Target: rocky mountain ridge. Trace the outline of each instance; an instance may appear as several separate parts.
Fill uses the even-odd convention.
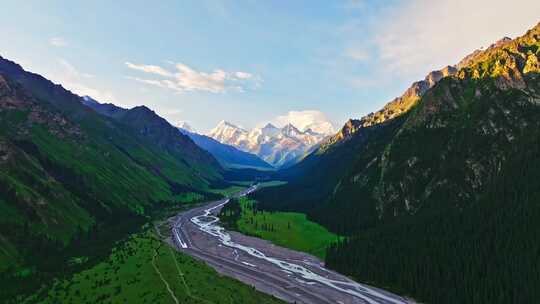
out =
[[[348,138],[358,131],[359,129],[382,123],[405,113],[415,106],[422,95],[444,77],[455,75],[457,72],[457,68],[453,66],[446,66],[445,68],[431,72],[422,80],[415,82],[399,97],[397,97],[388,103],[380,110],[376,112],[373,112],[359,119],[349,119],[336,135],[330,138],[321,145],[321,149],[325,149],[332,145]]]
[[[488,48],[469,55],[457,65],[459,69],[451,67],[431,73],[422,81],[414,83],[402,96],[389,103],[381,110],[358,120],[349,120],[338,134],[322,145],[311,158],[324,157],[348,146],[347,142],[354,138],[373,133],[374,127],[383,130],[392,128],[397,123],[401,125],[385,148],[377,152],[364,152],[365,156],[373,153],[370,159],[358,160],[348,174],[336,182],[330,201],[339,201],[340,192],[349,193],[355,189],[363,189],[371,183],[371,197],[377,201],[377,210],[381,218],[418,212],[434,193],[451,188],[458,204],[476,199],[486,186],[495,169],[509,157],[503,149],[525,135],[528,129],[536,126],[536,122],[530,118],[540,104],[539,74],[540,38],[540,23],[524,35],[515,39],[504,38]],[[445,166],[455,156],[453,150],[463,149],[468,145],[470,150],[461,152],[468,155],[463,164],[453,166],[463,166],[463,171]],[[453,184],[437,170],[456,170],[466,183]],[[453,137],[466,129],[471,133],[464,138],[479,137],[478,142],[468,142],[460,147],[456,146],[458,139]],[[439,159],[438,165],[432,163],[433,159]],[[425,186],[414,190],[418,183]],[[428,152],[436,153],[428,157]],[[480,142],[484,145],[480,150]]]
[[[361,128],[381,123],[405,113],[415,106],[422,95],[444,77],[457,75],[458,71],[474,63],[487,54],[513,41],[510,37],[505,37],[490,45],[487,49],[478,49],[465,57],[459,62],[452,66],[447,66],[440,70],[430,72],[423,80],[415,82],[400,96],[386,104],[381,110],[369,114],[359,119],[349,119],[336,135],[330,138],[322,144],[322,148],[326,148],[331,145],[347,138],[356,132]]]

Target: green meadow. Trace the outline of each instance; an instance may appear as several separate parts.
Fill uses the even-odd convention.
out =
[[[245,197],[233,200],[223,208],[220,217],[222,221],[229,229],[236,230],[247,235],[255,236],[272,242],[277,245],[308,253],[321,258],[325,257],[326,249],[329,245],[339,239],[339,236],[330,232],[325,228],[318,224],[307,219],[305,214],[290,212],[270,212],[257,209],[257,202]]]
[[[143,232],[132,235],[127,239],[116,246],[108,258],[92,267],[75,274],[70,278],[55,281],[52,287],[46,289],[27,299],[24,303],[169,303],[206,303],[210,304],[229,303],[251,303],[264,304],[281,303],[281,301],[257,291],[252,287],[243,284],[235,280],[223,276],[204,264],[186,255],[177,252],[158,238],[157,234],[153,229],[148,227]]]

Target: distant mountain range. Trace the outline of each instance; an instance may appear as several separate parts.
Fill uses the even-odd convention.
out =
[[[188,136],[200,147],[208,151],[226,168],[250,168],[269,169],[273,169],[273,166],[261,159],[256,155],[251,153],[242,151],[232,145],[224,144],[208,136],[202,135],[195,132],[193,130],[187,123],[183,123],[177,126],[182,133]]]
[[[261,128],[254,128],[250,131],[246,130],[226,121],[222,121],[206,135],[222,143],[236,147],[241,150],[255,154],[262,159],[276,167],[287,167],[297,162],[303,157],[313,150],[318,144],[328,137],[333,134],[333,126],[328,122],[324,121],[311,124],[300,130],[291,123],[279,128],[270,123]]]

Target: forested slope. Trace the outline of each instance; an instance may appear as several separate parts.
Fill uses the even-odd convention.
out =
[[[292,177],[288,187],[254,194],[269,208],[283,208],[301,210],[330,229],[352,237],[328,252],[328,265],[362,280],[382,286],[390,286],[428,303],[534,303],[538,298],[537,290],[539,269],[538,256],[539,225],[535,223],[539,210],[537,176],[540,172],[537,159],[540,130],[540,24],[515,40],[503,39],[485,50],[476,52],[457,65],[457,70],[442,78],[422,94],[405,110],[387,115],[370,115],[345,127],[319,154],[339,154],[335,151],[352,150],[353,157],[332,160],[333,164],[324,164],[324,156],[311,170],[288,173]],[[295,185],[300,193],[304,181],[310,181],[318,168],[334,168],[340,173],[329,173],[330,179],[321,178],[326,185],[318,198],[301,204],[287,198]],[[378,126],[390,136],[378,136],[359,146],[354,146],[354,139],[370,134],[372,126]],[[277,197],[282,197],[280,204],[272,204]],[[398,128],[391,132],[392,121]],[[315,183],[310,189],[318,189]]]
[[[540,246],[540,225],[538,221],[540,214],[540,134],[536,132],[535,139],[524,142],[512,149],[513,155],[501,171],[495,182],[491,184],[481,199],[461,209],[448,207],[434,212],[406,218],[398,222],[362,232],[328,249],[326,262],[329,267],[350,275],[361,281],[377,283],[381,286],[387,286],[430,303],[535,303],[540,297]]]
[[[156,131],[150,121],[132,119],[130,124],[115,121],[99,114],[81,104],[79,97],[38,75],[29,73],[10,61],[0,58],[0,269],[3,288],[0,298],[16,293],[19,289],[32,288],[32,284],[22,279],[32,277],[37,279],[34,283],[64,269],[71,254],[77,253],[89,255],[101,248],[97,243],[92,247],[74,245],[100,240],[102,245],[136,227],[156,206],[179,202],[186,193],[195,192],[200,195],[215,196],[206,192],[212,183],[221,183],[222,169],[212,156],[198,147],[188,138],[175,131],[177,142],[157,142]],[[76,247],[85,248],[88,252],[78,252]]]

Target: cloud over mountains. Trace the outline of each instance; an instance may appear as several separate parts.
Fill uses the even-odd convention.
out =
[[[333,134],[335,130],[334,126],[323,112],[315,110],[305,110],[301,111],[290,111],[283,115],[278,116],[271,120],[271,123],[279,127],[282,127],[290,123],[296,127],[301,130],[305,130],[309,128],[318,133],[325,134]]]
[[[224,93],[228,91],[233,91],[242,92],[249,87],[258,86],[261,81],[260,77],[247,72],[240,71],[232,72],[228,72],[221,69],[216,69],[211,72],[205,72],[199,71],[183,63],[176,63],[173,70],[169,70],[159,66],[154,65],[136,64],[129,62],[125,62],[126,66],[131,69],[154,75],[160,76],[162,79],[154,79],[135,77],[127,77],[139,82],[179,92],[194,91],[200,91],[214,93]]]

